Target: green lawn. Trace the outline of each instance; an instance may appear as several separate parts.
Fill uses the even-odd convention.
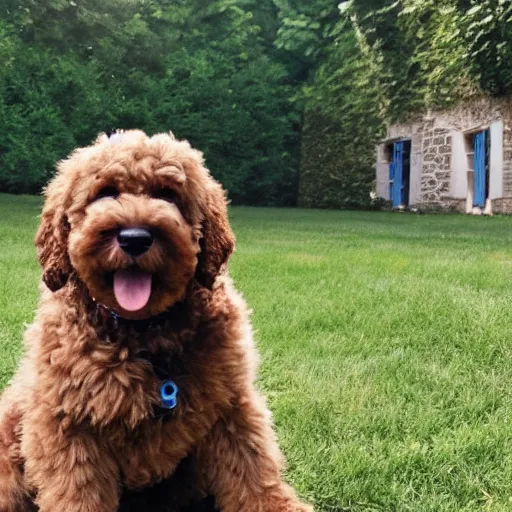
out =
[[[254,311],[256,335],[262,354],[261,383],[273,410],[281,444],[288,458],[288,479],[321,511],[512,511],[512,318],[512,217],[478,218],[459,216],[416,216],[403,214],[233,208],[230,216],[239,243],[230,271]],[[0,320],[0,383],[5,384],[17,360],[23,323],[31,319],[36,304],[38,271],[32,244],[39,202],[36,198],[0,196]]]

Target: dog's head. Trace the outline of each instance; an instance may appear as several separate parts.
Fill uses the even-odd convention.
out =
[[[195,279],[203,286],[210,288],[233,250],[234,240],[227,218],[225,194],[204,166],[201,153],[191,148],[188,142],[175,140],[172,136],[164,134],[147,137],[142,131],[129,131],[109,136],[101,135],[93,146],[77,150],[66,160],[59,164],[57,175],[45,190],[46,199],[36,240],[39,260],[43,268],[43,280],[50,290],[57,291],[65,285],[73,271],[85,285],[94,299],[126,318],[139,319],[156,315],[183,298],[190,282]]]

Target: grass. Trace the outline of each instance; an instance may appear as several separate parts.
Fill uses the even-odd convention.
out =
[[[231,264],[231,273],[254,311],[253,318],[262,358],[260,386],[266,394],[274,414],[280,441],[288,460],[287,478],[321,511],[512,511],[512,308],[512,217],[478,218],[459,216],[421,216],[375,213],[233,208],[230,214],[239,245]],[[0,352],[0,384],[5,384],[20,354],[20,340],[24,322],[31,320],[37,299],[38,270],[32,245],[39,202],[37,198],[0,196]]]

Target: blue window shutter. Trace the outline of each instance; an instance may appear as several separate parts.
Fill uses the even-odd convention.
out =
[[[394,161],[391,161],[389,165],[389,192],[388,190],[389,195],[388,199],[392,201],[393,199],[393,183],[395,171],[394,170]]]
[[[403,202],[403,158],[404,142],[396,142],[394,145],[393,157],[394,167],[394,171],[393,192],[392,196],[393,206],[396,207],[400,206]]]
[[[476,207],[485,207],[486,191],[486,131],[478,132],[474,137],[474,200],[473,205]]]

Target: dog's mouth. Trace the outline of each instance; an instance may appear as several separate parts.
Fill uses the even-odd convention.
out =
[[[116,271],[113,276],[113,289],[115,297],[120,307],[125,311],[134,312],[143,309],[147,304],[150,298],[152,290],[152,275],[137,268],[129,268]]]

